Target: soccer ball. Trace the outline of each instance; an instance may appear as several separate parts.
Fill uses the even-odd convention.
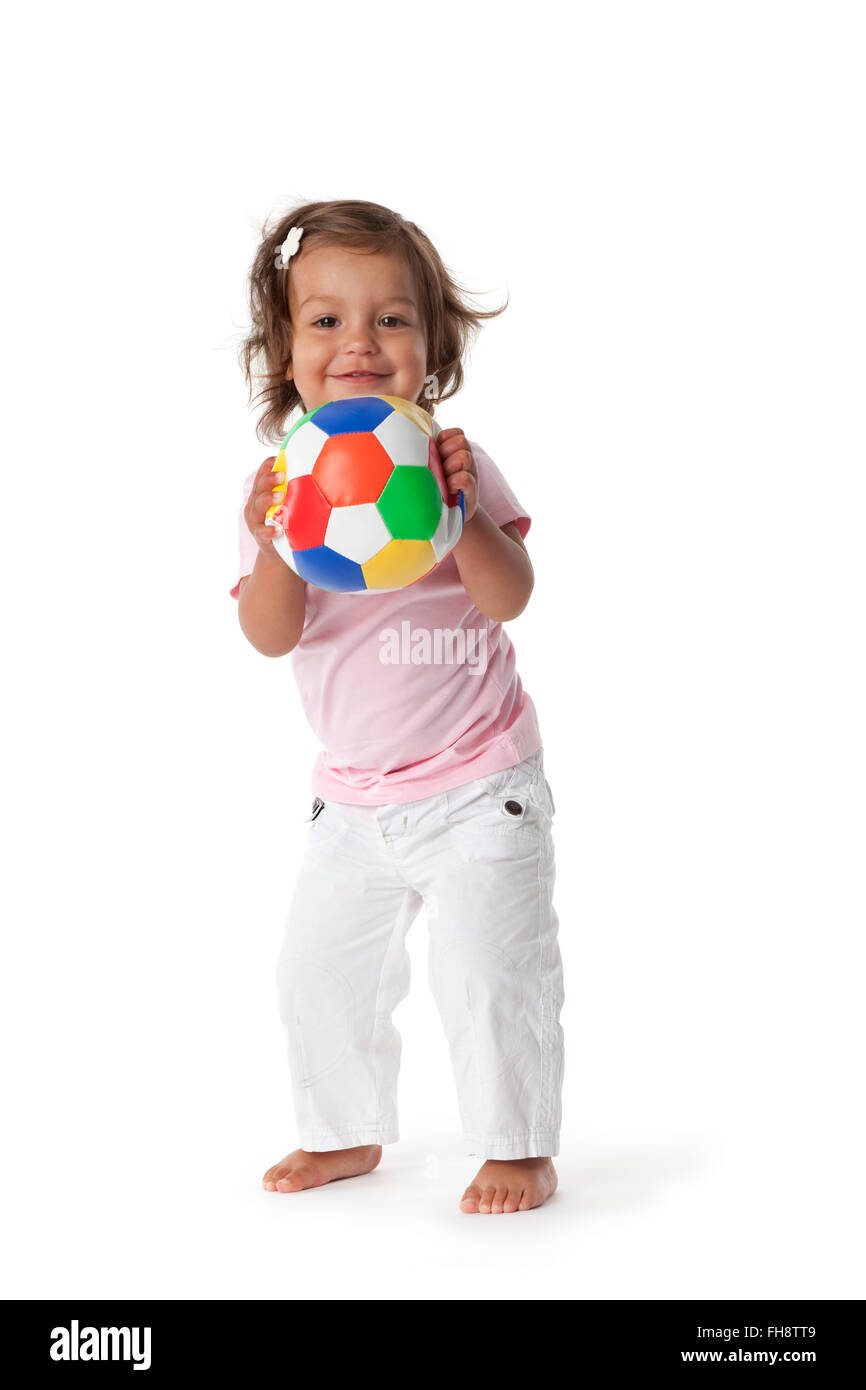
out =
[[[281,558],[305,581],[325,590],[342,593],[383,593],[405,588],[426,576],[446,557],[462,535],[465,507],[462,491],[455,497],[450,494],[435,440],[440,428],[422,408],[402,398],[376,395],[334,400],[307,413],[286,436],[271,471],[285,470],[287,482],[276,491],[284,499],[268,509],[265,520],[275,528],[274,546]]]

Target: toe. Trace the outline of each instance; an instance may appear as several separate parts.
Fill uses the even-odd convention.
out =
[[[278,1192],[294,1192],[315,1185],[315,1177],[313,1171],[301,1165],[296,1165],[280,1173],[277,1177],[276,1187]]]
[[[480,1199],[480,1190],[477,1185],[471,1184],[466,1190],[459,1204],[463,1211],[469,1213],[477,1213]]]
[[[270,1166],[265,1172],[263,1176],[263,1183],[274,1185],[278,1179],[287,1175],[290,1170],[290,1165],[288,1165],[286,1159],[284,1159]]]
[[[507,1193],[503,1207],[503,1212],[508,1213],[513,1212],[518,1210],[519,1202],[523,1192],[509,1189]]]
[[[484,1213],[490,1213],[496,1190],[492,1185],[483,1189],[479,1205],[479,1210]]]
[[[505,1201],[507,1197],[507,1189],[497,1189],[495,1193],[491,1208],[492,1213],[499,1214],[503,1212]]]

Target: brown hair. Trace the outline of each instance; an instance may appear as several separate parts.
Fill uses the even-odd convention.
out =
[[[482,320],[498,316],[509,304],[487,311],[471,308],[428,237],[418,226],[380,204],[363,201],[307,202],[280,216],[269,229],[267,222],[260,228],[262,239],[249,272],[250,330],[241,343],[238,354],[252,398],[253,379],[265,382],[254,398],[265,406],[255,431],[263,444],[280,442],[286,432],[286,419],[294,407],[304,405],[294,382],[285,378],[292,350],[288,271],[276,267],[277,254],[291,227],[303,227],[303,245],[339,245],[351,249],[396,253],[404,258],[416,281],[427,338],[427,364],[437,377],[436,400],[448,400],[460,390],[464,379],[462,360],[472,331],[478,332]],[[432,416],[435,404],[421,392],[417,404]]]

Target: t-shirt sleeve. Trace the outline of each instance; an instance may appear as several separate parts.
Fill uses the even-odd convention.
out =
[[[531,518],[519,501],[499,470],[481,446],[470,439],[469,443],[477,466],[479,486],[479,502],[499,527],[514,521],[522,538],[526,536],[531,524]]]
[[[243,485],[243,494],[239,517],[239,550],[238,577],[233,587],[229,592],[231,597],[238,599],[240,579],[252,572],[259,548],[254,538],[248,529],[244,515],[244,508],[249,497],[256,475],[257,470],[248,476]]]

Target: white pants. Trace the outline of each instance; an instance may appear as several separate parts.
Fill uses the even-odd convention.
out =
[[[564,996],[557,916],[552,903],[555,867],[551,828],[555,809],[540,751],[509,769],[409,803],[371,807],[316,800],[306,850],[289,911],[277,972],[280,1015],[286,1030],[294,1103],[301,1148],[321,1151],[398,1141],[397,1084],[402,1042],[390,1015],[409,990],[410,960],[404,944],[408,927],[425,905],[429,924],[428,978],[447,1035],[467,1153],[501,1159],[558,1154],[565,1047],[559,1017]]]

